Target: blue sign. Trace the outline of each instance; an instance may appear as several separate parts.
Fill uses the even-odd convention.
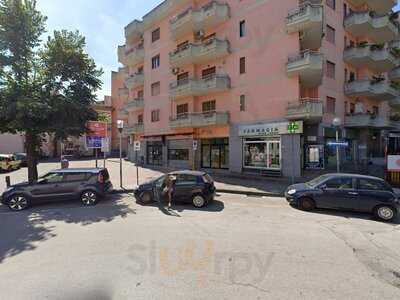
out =
[[[331,141],[326,144],[329,146],[345,147],[349,147],[349,142],[347,141]]]
[[[90,136],[86,136],[86,147],[89,149],[93,149],[102,148],[102,139],[104,138],[100,137]]]

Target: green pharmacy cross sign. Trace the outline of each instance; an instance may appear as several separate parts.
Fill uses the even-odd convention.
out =
[[[288,125],[288,133],[293,134],[297,133],[299,131],[300,127],[298,123],[296,122],[290,122]]]

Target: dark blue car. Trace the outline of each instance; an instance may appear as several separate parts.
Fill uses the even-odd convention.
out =
[[[285,193],[285,197],[289,203],[306,211],[310,211],[316,208],[321,208],[356,211],[372,213],[378,218],[384,221],[390,221],[394,219],[398,213],[400,208],[400,201],[390,185],[383,180],[379,178],[369,176],[350,174],[340,174],[329,174],[323,175],[307,183],[296,184],[288,187]]]

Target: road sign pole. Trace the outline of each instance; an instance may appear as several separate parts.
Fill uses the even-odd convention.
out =
[[[135,151],[135,155],[136,167],[136,174],[137,182],[137,186],[139,186],[139,174],[138,159],[138,151]]]
[[[340,159],[339,154],[340,156],[339,145],[339,128],[336,128],[336,143],[337,141],[336,150],[337,166],[337,173],[340,173]]]
[[[98,167],[98,148],[95,148],[95,163],[97,169]]]

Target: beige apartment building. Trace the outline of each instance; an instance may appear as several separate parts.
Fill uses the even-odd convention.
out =
[[[400,106],[399,88],[400,76],[399,59],[400,55],[399,28],[396,15],[392,10],[397,2],[393,0],[328,0],[324,1],[270,0],[166,0],[140,19],[125,26],[126,43],[118,48],[118,60],[122,67],[112,74],[112,103],[115,110],[113,117],[125,120],[124,139],[130,159],[135,160],[134,141],[141,141],[138,159],[147,165],[214,170],[223,172],[252,173],[266,175],[301,176],[304,171],[335,168],[336,149],[333,145],[337,129],[344,145],[340,151],[344,168],[354,168],[360,165],[383,165],[386,146],[390,138],[398,139],[399,117],[395,110]],[[332,121],[340,117],[341,124],[335,127]],[[118,148],[118,140],[113,139],[113,149]],[[117,134],[116,124],[112,131]]]

